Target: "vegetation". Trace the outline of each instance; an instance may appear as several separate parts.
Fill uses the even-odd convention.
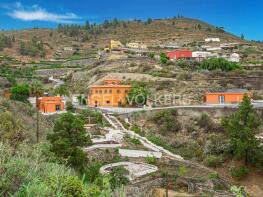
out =
[[[110,182],[111,186],[113,189],[120,188],[121,185],[126,185],[129,181],[129,179],[127,177],[128,173],[129,173],[127,169],[123,167],[116,167],[112,169],[110,175],[111,175]]]
[[[101,112],[93,111],[89,109],[85,109],[87,110],[83,110],[80,114],[80,118],[81,117],[83,121],[89,121],[89,123],[94,124],[104,125],[103,116]]]
[[[225,118],[222,122],[223,127],[224,127],[228,134],[230,139],[230,149],[233,156],[239,159],[245,160],[245,163],[251,162],[250,158],[253,158],[257,149],[259,145],[259,141],[256,139],[255,134],[256,131],[260,125],[260,121],[258,116],[253,108],[249,96],[245,95],[242,102],[239,107],[239,110],[228,118]]]
[[[6,36],[2,34],[0,34],[0,51],[1,51],[5,48],[11,48],[12,46],[12,42],[14,42],[15,38],[13,37]]]
[[[149,92],[147,88],[145,88],[147,87],[139,84],[134,84],[131,90],[128,94],[128,98],[127,98],[129,103],[133,105],[139,105],[137,106],[145,105],[147,101],[148,95],[149,97]]]
[[[31,41],[29,42],[21,42],[20,45],[19,51],[21,55],[26,55],[34,57],[38,56],[41,57],[45,57],[46,55],[45,48],[44,50],[43,42],[36,37],[33,37]]]
[[[159,112],[158,112],[154,115],[153,119],[156,124],[160,129],[161,132],[165,134],[165,133],[170,132],[178,132],[181,127],[176,117],[177,115],[177,111],[173,109],[168,109],[170,110],[163,110]]]
[[[57,157],[63,160],[67,160],[68,164],[82,172],[85,168],[87,160],[85,154],[81,148],[86,146],[91,145],[91,140],[86,134],[84,127],[84,122],[79,116],[75,116],[71,113],[67,113],[60,116],[55,123],[54,127],[53,132],[48,135],[48,139],[51,144],[51,151],[55,153]]]
[[[27,102],[27,100],[30,94],[30,89],[29,85],[25,84],[18,84],[11,88],[11,99],[14,100],[20,101],[23,102]]]
[[[224,71],[229,71],[242,69],[241,65],[237,63],[231,62],[228,61],[223,58],[209,58],[211,59],[203,60],[201,63],[199,67],[200,69],[209,70],[214,70],[218,69]]]
[[[152,156],[149,156],[145,158],[145,162],[152,165],[156,165],[157,161],[157,158]]]
[[[67,87],[65,85],[62,85],[58,86],[58,87],[54,89],[54,93],[52,94],[57,95],[64,96],[68,96],[69,94]]]
[[[24,144],[19,145],[16,151],[10,146],[6,144],[0,143],[1,176],[0,177],[0,191],[1,196],[69,196],[82,197],[91,196],[98,197],[107,189],[102,185],[89,182],[85,182],[77,176],[77,174],[71,169],[62,164],[49,161],[52,157],[52,153],[45,154],[46,150],[46,144],[39,144],[31,146]],[[105,182],[110,181],[106,177],[102,179]],[[110,195],[111,190],[108,191]]]
[[[161,53],[160,56],[160,60],[162,64],[166,64],[168,62],[169,58],[166,54],[167,53]]]
[[[243,166],[239,167],[232,167],[229,169],[231,176],[239,180],[243,178],[248,175],[249,171],[249,169],[247,167]]]
[[[72,103],[73,102],[67,101],[66,104],[66,108],[67,112],[69,112],[74,113],[75,111],[75,109]]]

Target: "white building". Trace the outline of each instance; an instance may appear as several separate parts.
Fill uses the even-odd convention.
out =
[[[73,47],[64,47],[63,50],[66,51],[73,51]]]
[[[232,53],[229,57],[228,60],[232,62],[240,62],[240,55],[236,53]]]
[[[192,57],[195,58],[207,58],[211,56],[211,52],[201,51],[195,51],[192,53]]]
[[[134,49],[147,49],[147,45],[140,42],[130,42],[132,43],[128,43],[127,42],[126,47]]]
[[[223,49],[220,47],[209,47],[211,48],[206,48],[207,51],[221,51]]]
[[[207,38],[206,37],[205,42],[220,42],[220,39],[218,38],[214,38],[210,37],[212,38]]]

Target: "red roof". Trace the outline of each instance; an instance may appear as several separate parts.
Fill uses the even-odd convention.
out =
[[[167,54],[170,60],[171,59],[175,59],[188,58],[192,58],[192,51],[188,50],[176,50],[172,51],[167,53]]]

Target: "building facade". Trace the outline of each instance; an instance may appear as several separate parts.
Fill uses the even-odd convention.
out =
[[[252,93],[245,89],[235,89],[231,90],[219,91],[213,92],[209,92],[205,93],[205,96],[204,101],[208,104],[232,104],[241,103],[245,94],[247,94],[250,98],[252,95]]]
[[[168,56],[170,60],[186,59],[191,59],[192,57],[192,51],[188,50],[173,50],[175,51],[168,52],[167,55]]]
[[[134,49],[147,49],[147,45],[140,42],[130,42],[132,43],[128,43],[127,42],[126,47]]]
[[[61,111],[64,111],[65,107],[65,105],[63,101],[63,98],[59,96],[55,97],[42,97],[38,98],[36,106],[37,106],[38,110],[44,113],[53,113]]]
[[[121,85],[121,81],[119,80],[104,80],[103,83],[105,84],[101,85],[94,85],[90,86],[90,89],[88,95],[87,102],[88,100],[88,105],[94,107],[123,107],[128,106],[127,96],[132,87],[131,85]]]

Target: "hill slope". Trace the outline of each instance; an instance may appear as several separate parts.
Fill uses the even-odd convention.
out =
[[[194,42],[204,42],[204,39],[208,37],[219,37],[224,42],[245,42],[245,41],[229,33],[225,32],[222,28],[216,27],[196,19],[182,18],[177,19],[166,19],[154,20],[149,22],[135,21],[124,21],[110,22],[109,25],[102,24],[102,25],[93,26],[92,31],[86,31],[85,27],[75,26],[74,27],[74,32],[62,32],[55,29],[33,29],[13,31],[5,31],[0,33],[15,38],[11,48],[6,48],[0,52],[0,55],[18,56],[20,55],[19,51],[20,43],[30,41],[35,36],[44,43],[44,47],[46,50],[47,58],[52,58],[56,51],[66,46],[72,46],[79,49],[81,51],[88,51],[94,48],[102,48],[108,46],[109,41],[112,39],[120,40],[124,43],[132,41],[141,41],[151,46],[163,44],[175,43],[181,45]],[[67,26],[72,28],[73,26]]]

